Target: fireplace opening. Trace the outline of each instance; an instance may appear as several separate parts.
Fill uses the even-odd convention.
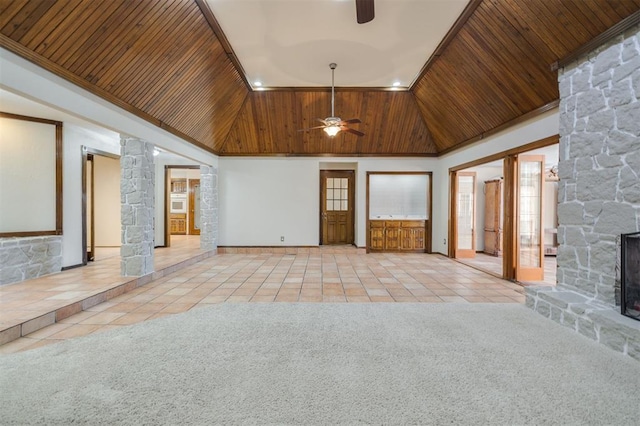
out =
[[[640,232],[635,233],[625,234],[621,234],[621,314],[640,321]]]

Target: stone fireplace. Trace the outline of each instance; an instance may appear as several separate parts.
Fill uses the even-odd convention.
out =
[[[559,70],[560,107],[560,147],[558,213],[558,280],[556,288],[544,287],[527,287],[527,307],[609,347],[640,360],[640,322],[621,315],[619,298],[616,289],[616,269],[621,235],[640,231],[640,26],[636,26],[569,65]]]

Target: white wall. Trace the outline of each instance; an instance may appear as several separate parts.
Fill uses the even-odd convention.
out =
[[[95,246],[100,247],[121,247],[121,214],[120,179],[121,175],[119,159],[96,155],[95,154],[93,163],[94,167],[94,208]]]
[[[224,246],[315,246],[319,244],[319,175],[321,167],[328,167],[327,157],[309,158],[221,157],[219,161],[220,167],[219,245]],[[333,169],[341,169],[339,163],[345,163],[344,169],[353,169],[357,163],[356,184],[356,220],[355,229],[356,245],[363,248],[366,244],[366,171],[432,171],[438,160],[421,158],[343,158],[330,162]],[[280,241],[281,236],[285,236],[285,242]]]
[[[82,147],[85,146],[108,153],[118,155],[120,154],[119,139],[114,133],[110,138],[108,135],[91,132],[72,123],[63,123],[63,209],[62,266],[71,266],[81,264],[84,248],[82,242],[82,160],[83,154]]]

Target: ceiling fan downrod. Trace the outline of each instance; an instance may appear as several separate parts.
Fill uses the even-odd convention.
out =
[[[338,65],[335,63],[330,63],[330,68],[332,71],[332,83],[331,102],[331,117],[335,117],[334,106],[334,98],[335,94],[334,90],[334,75],[335,69]]]

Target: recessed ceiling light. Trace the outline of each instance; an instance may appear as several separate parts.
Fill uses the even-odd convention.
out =
[[[401,86],[401,82],[397,81],[396,80],[393,84],[393,87],[397,87]]]
[[[260,81],[255,81],[254,84],[254,86],[259,87],[263,86],[262,85],[262,82]]]

